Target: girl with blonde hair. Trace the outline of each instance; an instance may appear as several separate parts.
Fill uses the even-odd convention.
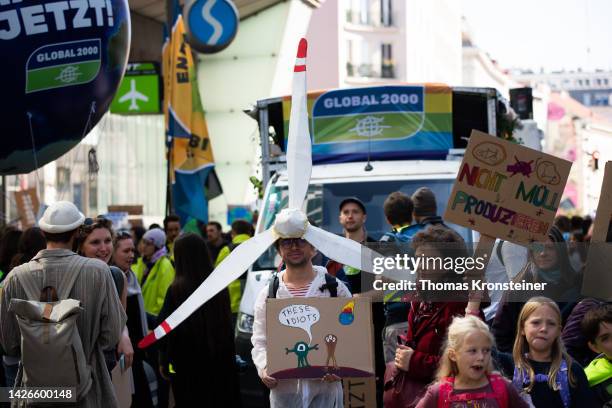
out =
[[[471,315],[464,317],[455,317],[448,329],[448,335],[436,377],[437,382],[430,386],[425,395],[418,404],[417,408],[450,407],[454,408],[481,407],[495,408],[516,407],[528,407],[512,384],[493,371],[491,352],[494,345],[494,339],[487,325],[480,319]]]
[[[522,308],[517,323],[517,335],[514,343],[513,352],[514,368],[507,367],[504,371],[513,372],[513,383],[516,388],[529,395],[533,404],[537,408],[555,408],[594,407],[598,406],[589,387],[584,371],[567,353],[561,339],[562,322],[560,308],[553,300],[545,297],[533,297]]]

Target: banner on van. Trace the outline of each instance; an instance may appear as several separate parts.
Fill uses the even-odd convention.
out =
[[[310,120],[310,128],[313,145],[313,163],[329,163],[368,160],[380,160],[426,158],[444,158],[452,145],[452,89],[442,85],[426,85],[424,86],[388,86],[334,90],[325,92],[310,93],[308,97],[308,108]],[[287,136],[291,104],[290,97],[285,97],[283,101],[283,112],[285,132]]]

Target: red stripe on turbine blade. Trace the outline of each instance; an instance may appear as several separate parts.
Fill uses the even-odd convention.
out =
[[[171,328],[166,321],[163,321],[160,325],[164,330],[166,334],[170,332],[171,330]]]
[[[307,54],[307,40],[304,38],[302,38],[299,43],[298,48],[297,54],[297,58],[306,58]]]
[[[306,71],[306,65],[295,65],[294,68],[294,72],[302,72]]]
[[[145,336],[138,344],[139,349],[144,349],[148,347],[152,344],[157,340],[155,336],[154,332],[151,332]]]

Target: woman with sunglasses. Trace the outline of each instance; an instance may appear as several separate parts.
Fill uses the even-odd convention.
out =
[[[503,295],[493,322],[492,327],[498,350],[511,353],[517,329],[516,323],[522,308],[528,298],[536,295],[548,297],[555,300],[561,311],[564,323],[579,299],[582,282],[582,273],[574,270],[570,262],[567,244],[562,233],[555,225],[548,230],[548,238],[546,242],[532,244],[529,251],[528,262],[519,274],[514,278],[515,282],[542,283],[546,285],[544,290],[540,293],[534,294],[530,292],[506,291]]]
[[[94,219],[87,218],[84,223],[79,229],[74,244],[74,250],[81,256],[92,258],[96,258],[109,265],[113,252],[113,238],[112,221],[99,217]],[[123,355],[124,361],[122,368],[125,370],[131,366],[134,352],[126,325],[123,331],[121,338],[116,351],[119,356]],[[110,270],[118,292],[124,310],[126,309],[127,287],[126,276],[117,268],[111,265]],[[104,353],[108,369],[112,371],[118,360],[113,350]]]
[[[126,312],[128,317],[127,326],[132,344],[137,344],[147,333],[147,325],[146,314],[141,289],[137,279],[134,273],[131,269],[135,256],[135,245],[131,234],[126,231],[121,231],[115,237],[113,243],[114,250],[112,259],[112,263],[123,272],[127,281],[127,307]],[[149,382],[145,373],[146,356],[144,350],[135,349],[132,365],[132,370],[134,378],[134,385],[133,406],[140,407],[152,407],[153,405],[151,396],[152,392],[149,386]]]

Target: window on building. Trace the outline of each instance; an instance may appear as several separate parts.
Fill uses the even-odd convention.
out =
[[[70,189],[70,169],[66,167],[62,167],[58,166],[56,169],[57,189],[59,193],[67,193]]]
[[[367,41],[363,41],[361,44],[361,54],[360,63],[357,69],[358,76],[363,77],[371,77],[375,75],[373,75],[372,56],[370,52],[370,47]]]
[[[386,27],[390,27],[393,23],[392,18],[392,0],[381,0],[381,22],[382,26]]]
[[[353,51],[354,44],[353,40],[349,39],[346,42],[347,59],[347,63],[346,67],[347,71],[347,76],[352,78],[355,74],[355,68],[354,49]]]
[[[586,86],[590,86],[590,80],[589,79],[585,79],[585,84]]]
[[[603,81],[604,85],[607,85],[605,86],[609,85],[609,80],[608,78],[604,78]]]
[[[384,42],[381,46],[382,61],[381,62],[381,78],[395,78],[394,69],[394,65],[392,53],[392,44],[384,44]]]
[[[98,189],[97,183],[97,179],[94,178],[89,181],[88,190],[88,198],[90,213],[97,213],[98,211],[97,207],[98,207],[97,193]]]
[[[578,86],[582,86],[583,84],[583,80],[581,79],[579,79],[577,80]]]
[[[360,16],[359,21],[360,23],[365,25],[369,24],[369,12],[368,14],[369,8],[369,1],[367,0],[361,0],[360,3]]]

